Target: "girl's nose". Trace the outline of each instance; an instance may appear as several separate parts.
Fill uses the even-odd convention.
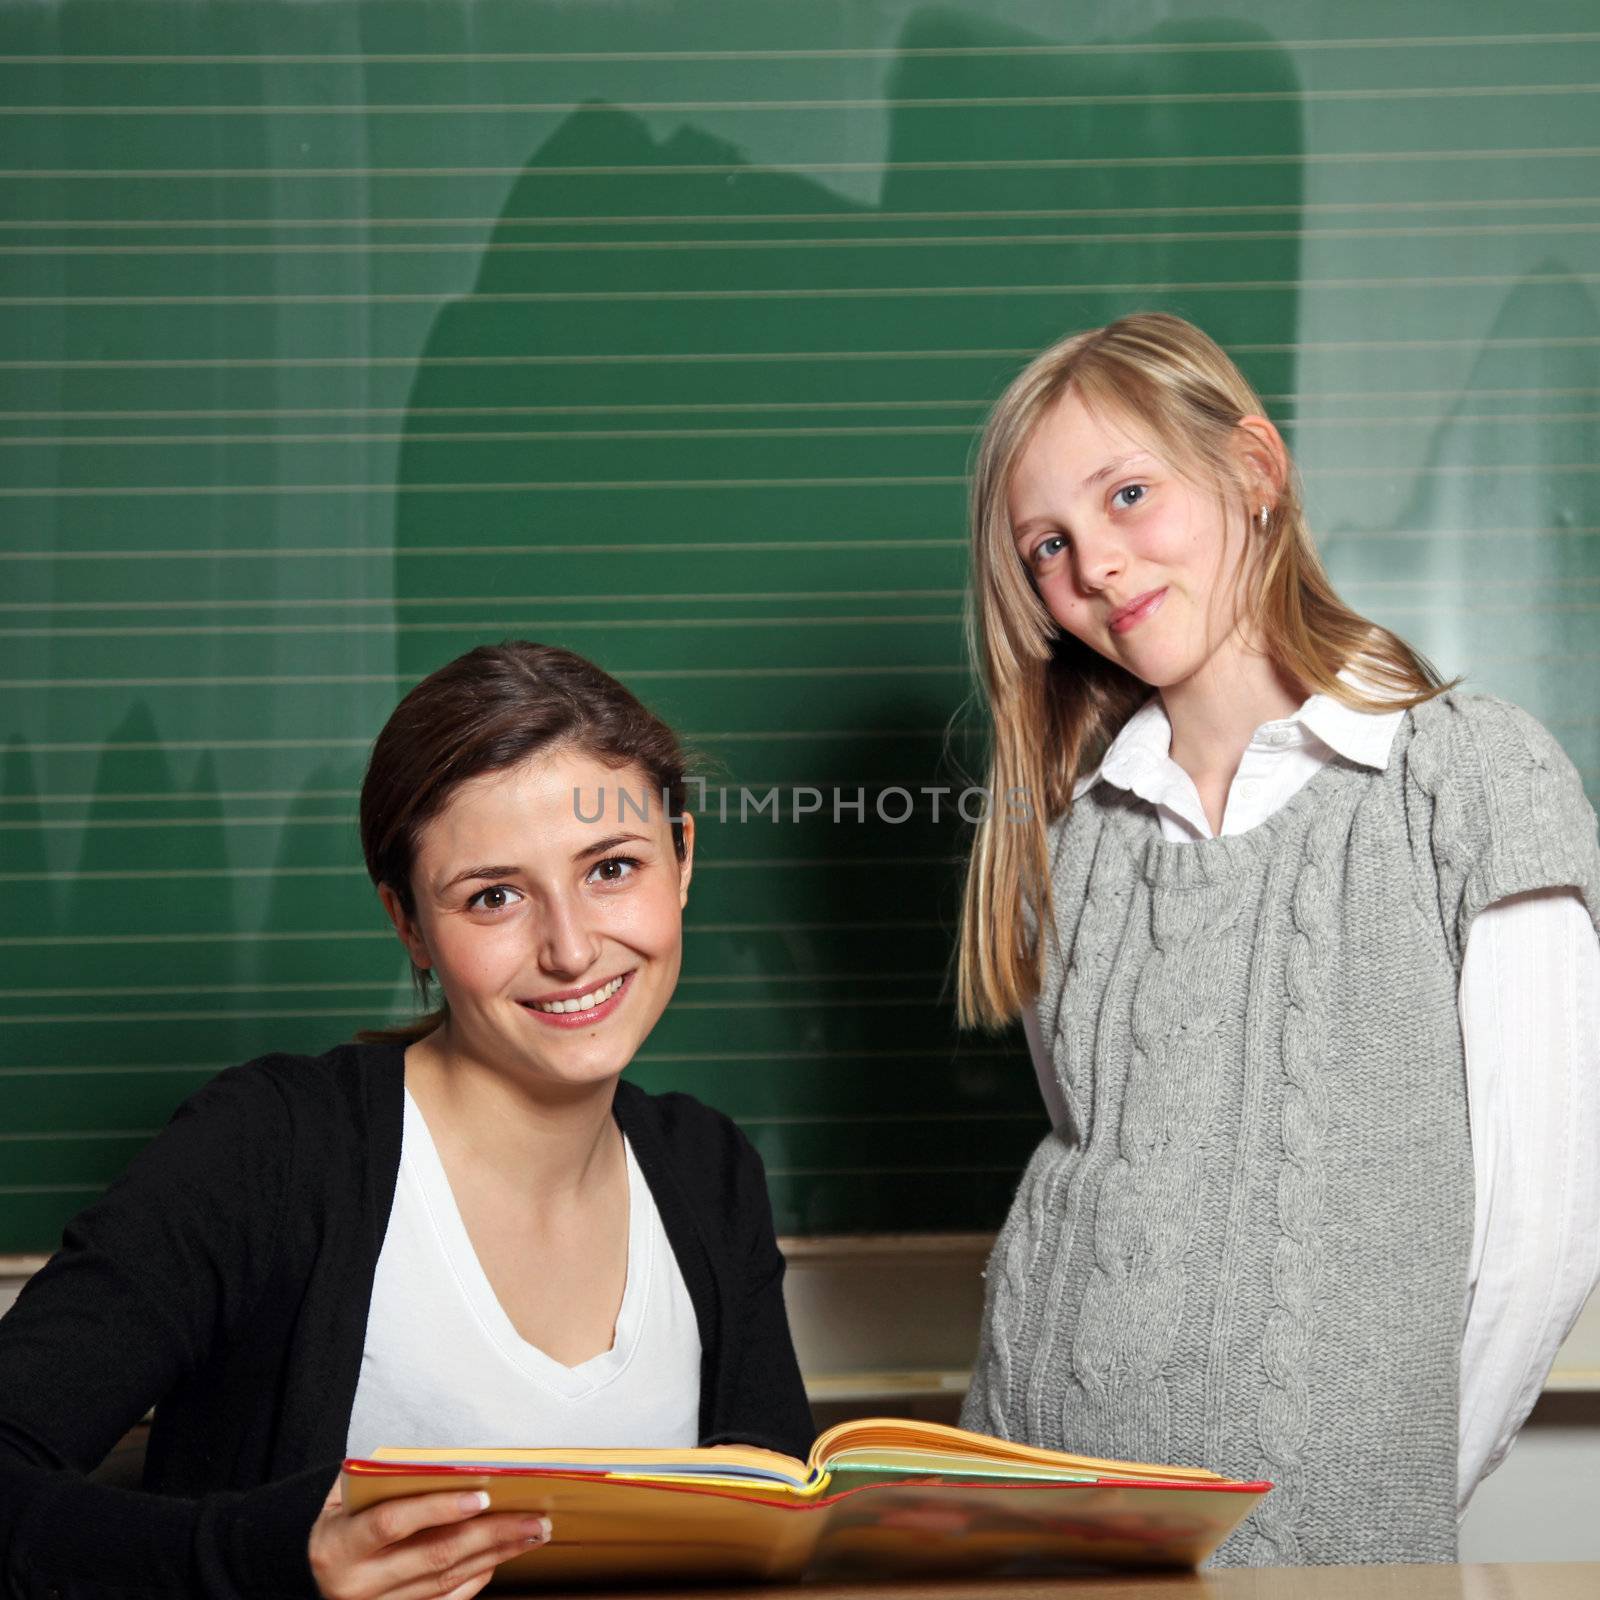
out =
[[[1090,593],[1099,592],[1123,573],[1126,565],[1126,554],[1122,547],[1114,538],[1092,535],[1076,541],[1074,549],[1074,569],[1080,588]]]

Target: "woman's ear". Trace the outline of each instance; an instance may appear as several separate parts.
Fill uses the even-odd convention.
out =
[[[681,816],[680,824],[683,852],[680,862],[680,909],[686,906],[693,867],[694,841],[694,821],[692,813],[684,811]]]
[[[426,971],[432,968],[432,957],[423,938],[416,917],[408,912],[394,889],[386,884],[380,884],[378,890],[380,900],[415,968]]]
[[[1248,486],[1249,499],[1247,503],[1252,519],[1260,506],[1275,507],[1288,480],[1288,454],[1278,430],[1268,418],[1258,415],[1246,415],[1236,426],[1233,442],[1242,470],[1242,482]]]

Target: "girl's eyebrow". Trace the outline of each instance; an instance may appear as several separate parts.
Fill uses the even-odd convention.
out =
[[[1090,488],[1119,471],[1129,464],[1146,456],[1146,451],[1136,451],[1111,460],[1084,479],[1080,485],[1080,492]]]

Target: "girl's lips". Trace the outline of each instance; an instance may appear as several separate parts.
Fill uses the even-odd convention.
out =
[[[1139,597],[1134,604],[1114,616],[1109,624],[1111,631],[1121,633],[1132,629],[1157,610],[1164,599],[1167,590],[1163,588]]]
[[[632,979],[637,969],[630,969],[623,977],[620,987],[606,1000],[587,1010],[555,1013],[540,1010],[530,1003],[519,1002],[526,1013],[538,1022],[557,1028],[581,1029],[606,1019],[617,1009],[629,992]]]

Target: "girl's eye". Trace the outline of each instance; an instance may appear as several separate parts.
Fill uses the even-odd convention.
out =
[[[1058,553],[1060,549],[1065,548],[1066,540],[1062,535],[1051,535],[1040,541],[1034,551],[1034,560],[1036,564],[1044,562]]]
[[[607,857],[597,862],[591,870],[591,880],[607,883],[619,883],[634,874],[640,864],[635,858],[621,857]]]
[[[1119,489],[1112,497],[1112,503],[1127,508],[1141,501],[1147,494],[1147,487],[1141,484],[1129,484]]]
[[[469,910],[501,911],[521,900],[522,896],[515,890],[506,885],[495,885],[477,892],[468,899],[467,906]]]

